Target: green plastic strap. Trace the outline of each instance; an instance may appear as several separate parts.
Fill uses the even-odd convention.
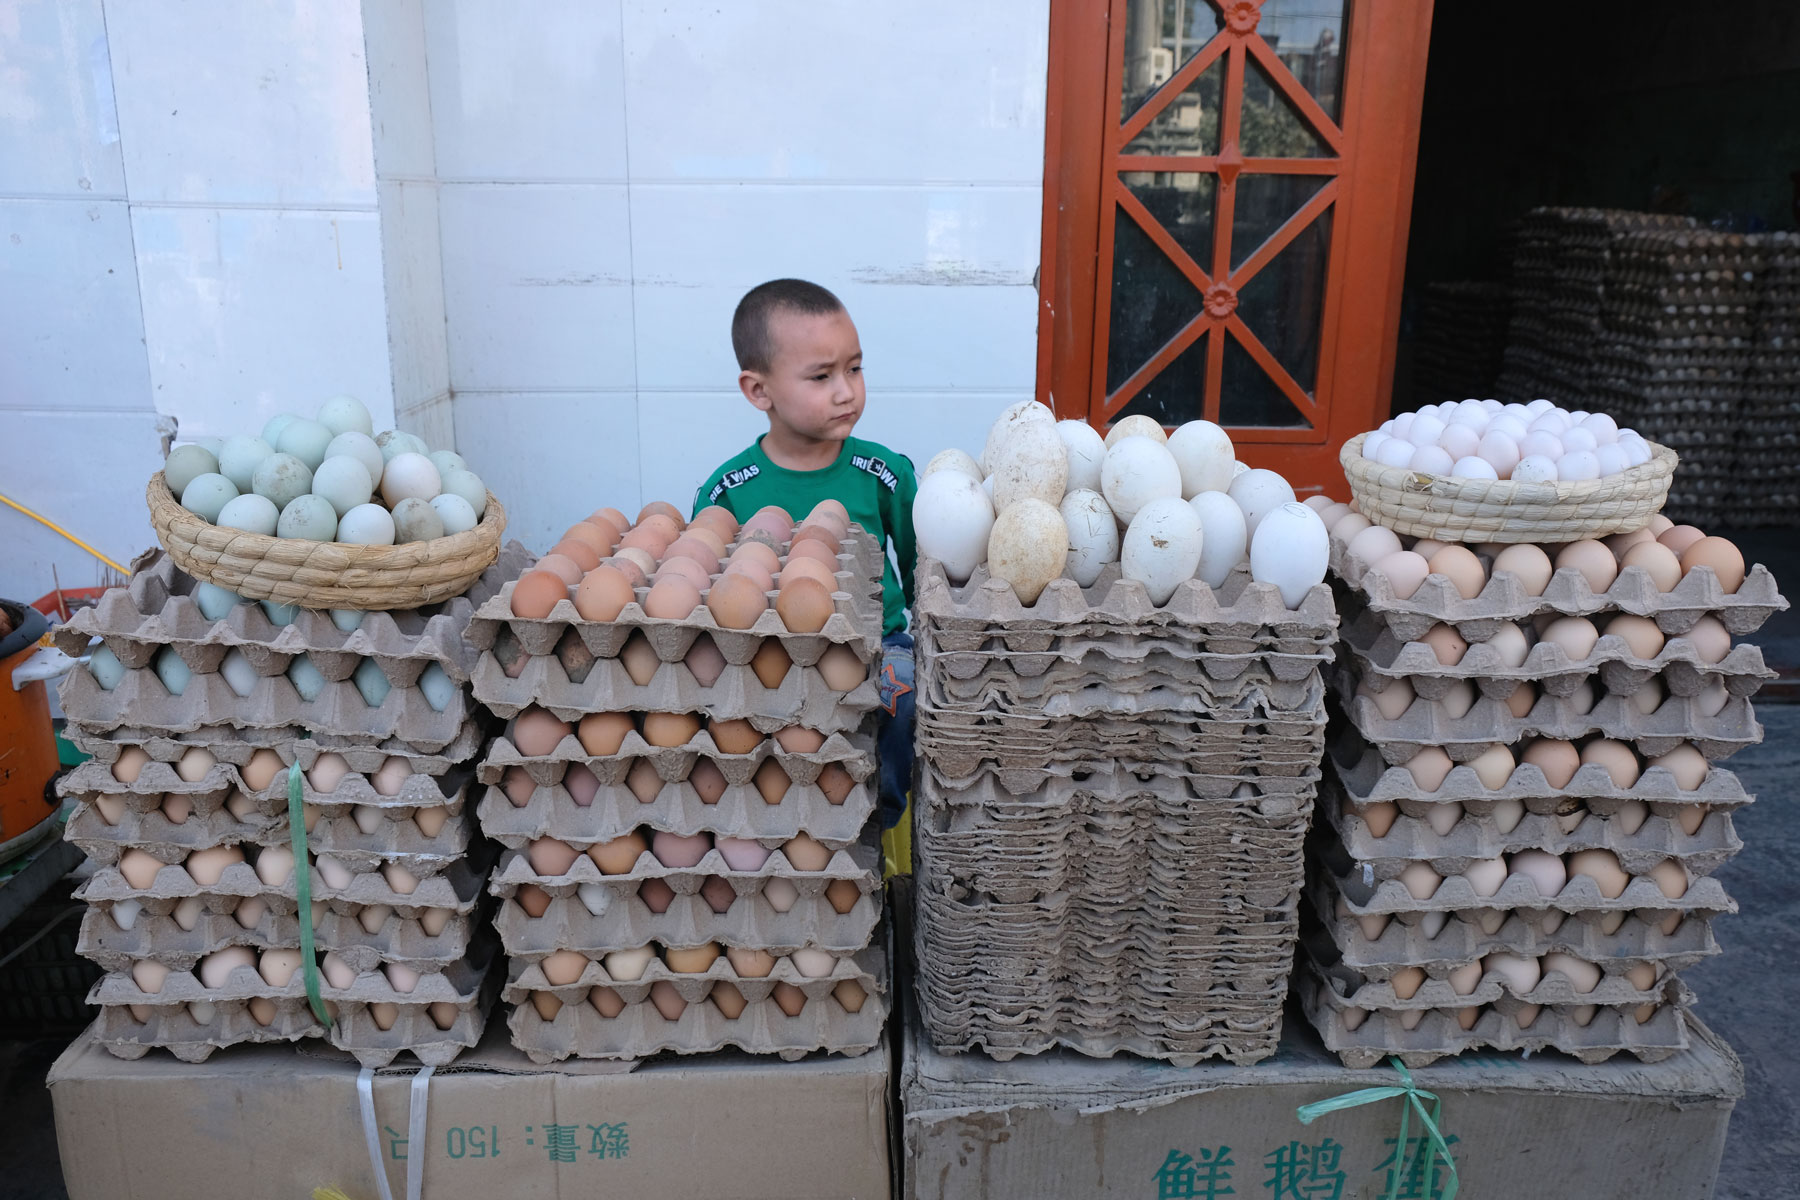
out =
[[[1423,1128],[1426,1145],[1423,1178],[1427,1200],[1455,1200],[1459,1184],[1457,1168],[1449,1147],[1440,1130],[1441,1101],[1436,1094],[1418,1087],[1404,1064],[1395,1056],[1388,1060],[1402,1079],[1402,1085],[1367,1088],[1299,1107],[1296,1114],[1302,1124],[1309,1124],[1318,1117],[1329,1113],[1395,1098],[1403,1098],[1399,1133],[1386,1200],[1396,1200],[1410,1157],[1410,1119],[1415,1112]],[[1441,1156],[1449,1173],[1441,1190],[1435,1191],[1436,1161]]]
[[[319,970],[315,950],[315,933],[311,908],[310,866],[304,815],[302,773],[297,761],[288,770],[288,803],[291,845],[293,854],[304,983],[309,1005],[319,1021],[329,1028],[333,1022],[322,1001]]]

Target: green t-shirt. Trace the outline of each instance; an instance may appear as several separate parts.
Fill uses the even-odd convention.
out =
[[[884,635],[905,630],[907,622],[906,610],[913,598],[913,573],[916,555],[911,512],[917,489],[916,471],[908,458],[874,442],[848,437],[837,460],[831,466],[811,471],[792,470],[774,463],[763,451],[760,439],[713,471],[695,495],[694,512],[714,504],[725,508],[741,521],[768,505],[778,505],[800,521],[822,500],[835,499],[844,505],[852,522],[862,525],[886,551],[891,543],[893,555],[885,564],[883,577]]]

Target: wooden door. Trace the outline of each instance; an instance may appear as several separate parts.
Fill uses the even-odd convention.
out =
[[[1203,416],[1228,428],[1244,462],[1281,470],[1301,492],[1346,493],[1336,454],[1343,441],[1379,422],[1388,408],[1431,9],[1430,0],[1053,0],[1037,395],[1061,416],[1088,419],[1102,430],[1126,414],[1150,414],[1168,427]]]

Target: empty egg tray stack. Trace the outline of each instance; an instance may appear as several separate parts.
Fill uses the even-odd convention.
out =
[[[1338,623],[1329,588],[1317,586],[1291,611],[1275,589],[1236,571],[1217,592],[1193,580],[1160,607],[1113,566],[1086,590],[1064,577],[1027,607],[982,568],[963,586],[951,585],[940,563],[921,561],[917,579],[917,767],[913,800],[916,890],[915,945],[921,1013],[933,1045],[946,1053],[976,1049],[1000,1059],[1065,1046],[1096,1057],[1128,1052],[1187,1065],[1212,1055],[1246,1063],[1274,1053],[1294,950],[1303,855],[1326,733],[1322,666],[1329,661]]]
[[[887,1012],[885,949],[875,943],[882,913],[874,728],[879,699],[874,673],[881,647],[880,552],[870,536],[855,528],[841,546],[834,613],[819,633],[790,634],[771,606],[749,630],[720,629],[704,604],[684,619],[650,619],[641,609],[646,588],[611,622],[585,621],[565,599],[540,621],[512,616],[510,583],[475,615],[468,638],[482,654],[475,670],[475,697],[508,723],[479,769],[481,826],[505,848],[490,885],[499,902],[495,920],[510,967],[505,991],[514,1043],[538,1063],[570,1058],[637,1058],[663,1051],[697,1053],[732,1047],[794,1059],[817,1050],[859,1054],[878,1045]],[[513,739],[516,717],[535,706],[576,727],[587,714],[694,713],[702,727],[685,746],[652,746],[638,724],[613,754],[591,755],[573,731],[547,754],[523,755]],[[691,866],[666,866],[647,850],[623,873],[603,873],[590,848],[637,832],[649,846],[657,832],[756,842],[768,857],[755,869],[735,869],[716,845]],[[772,970],[742,975],[724,952],[703,973],[671,970],[666,954],[710,945],[773,955]],[[849,646],[869,674],[848,692],[831,689],[816,664],[833,645]],[[765,739],[748,753],[723,754],[705,722],[746,719]],[[578,852],[565,874],[545,875],[534,867],[530,848],[551,838]],[[727,661],[717,677],[703,685],[685,661],[699,639],[710,638]],[[765,685],[752,661],[772,641],[792,659],[775,687]],[[817,751],[790,754],[772,736],[794,725],[826,735]],[[706,804],[688,777],[702,760],[715,764],[727,787]],[[588,959],[573,982],[551,983],[544,960],[571,950]],[[626,667],[626,649],[635,639],[649,642],[658,661],[642,683]],[[783,847],[802,834],[830,853],[824,862],[797,867]],[[855,785],[834,804],[819,783],[827,770],[846,772]],[[647,948],[659,953],[615,979],[606,967]],[[773,801],[760,789],[776,762],[788,784]],[[566,783],[578,771],[592,797],[579,804]],[[645,763],[661,783],[645,787]]]
[[[193,581],[157,550],[138,559],[130,585],[111,590],[55,633],[59,649],[80,656],[97,637],[117,663],[110,689],[86,666],[67,675],[60,696],[74,742],[93,757],[61,780],[59,790],[77,801],[66,835],[95,861],[96,871],[75,894],[88,903],[77,948],[108,971],[88,997],[99,1009],[94,1035],[112,1054],[132,1059],[161,1046],[182,1060],[201,1061],[219,1046],[324,1036],[368,1065],[385,1065],[404,1051],[439,1066],[479,1040],[496,989],[487,968],[495,953],[478,910],[491,857],[475,833],[469,789],[485,738],[467,683],[474,656],[461,637],[478,604],[511,574],[521,553],[515,546],[464,596],[419,610],[354,614],[334,614],[240,602],[217,620],[202,613]],[[301,937],[291,850],[287,770],[275,767],[264,751],[306,774],[328,753],[348,769],[326,793],[305,782],[312,920],[318,957],[337,956],[320,983],[331,1027],[314,1018],[301,969],[277,985],[263,975],[265,951],[299,951]],[[199,964],[231,946],[246,948],[250,959],[206,987]],[[407,769],[393,794],[379,794],[373,780],[385,763],[397,778],[399,759]]]
[[[1309,863],[1307,926],[1298,981],[1303,1007],[1330,1049],[1351,1067],[1366,1067],[1394,1054],[1413,1067],[1470,1049],[1560,1050],[1592,1063],[1624,1051],[1653,1062],[1687,1046],[1685,1012],[1693,999],[1679,972],[1717,951],[1711,922],[1736,908],[1712,873],[1741,848],[1731,814],[1753,799],[1720,760],[1762,738],[1748,699],[1771,674],[1754,644],[1738,643],[1719,663],[1705,663],[1681,635],[1710,613],[1736,635],[1751,633],[1785,604],[1767,570],[1757,565],[1735,594],[1725,595],[1710,569],[1698,568],[1662,594],[1639,567],[1625,568],[1604,594],[1595,594],[1577,570],[1558,570],[1541,596],[1529,596],[1510,573],[1493,574],[1478,597],[1466,598],[1435,574],[1404,600],[1333,539],[1332,560],[1345,626],[1337,667],[1330,674],[1334,727]],[[1647,761],[1690,743],[1707,759],[1708,771],[1698,789],[1682,790],[1669,768],[1651,766],[1629,787],[1618,787],[1601,763],[1583,763],[1564,787],[1552,787],[1539,766],[1520,761],[1499,788],[1487,788],[1469,763],[1496,744],[1513,750],[1538,737],[1581,742],[1595,736],[1621,740]],[[1537,642],[1519,667],[1508,667],[1486,642],[1503,623],[1622,612],[1652,618],[1669,639],[1655,659],[1636,659],[1621,637],[1602,636],[1587,659],[1575,662],[1555,643]],[[1589,848],[1610,850],[1629,879],[1622,893],[1607,897],[1593,878],[1573,873],[1555,894],[1543,894],[1530,872],[1512,870],[1513,855],[1535,849],[1564,858]],[[1455,764],[1435,790],[1425,791],[1404,764],[1427,747],[1441,747]],[[1453,626],[1470,645],[1458,666],[1442,666],[1422,637],[1439,621]],[[1523,992],[1503,971],[1475,967],[1492,953],[1538,960],[1539,982]],[[1463,874],[1475,863],[1497,859],[1509,867],[1497,891],[1481,895]],[[1571,973],[1543,965],[1548,954],[1570,955],[1600,969],[1599,983],[1582,991]],[[1404,680],[1416,697],[1397,718],[1384,716],[1374,696]],[[1650,873],[1668,859],[1682,866],[1687,890],[1671,898]],[[1443,880],[1421,899],[1401,877],[1420,862]],[[1652,713],[1641,713],[1629,697],[1659,679],[1667,697]],[[1697,695],[1722,681],[1727,700],[1706,716]],[[1518,716],[1505,700],[1521,685],[1533,688],[1530,710]],[[1393,820],[1379,837],[1366,818],[1376,806]],[[1457,716],[1464,682],[1476,690],[1473,704]],[[1647,816],[1628,834],[1620,812]]]

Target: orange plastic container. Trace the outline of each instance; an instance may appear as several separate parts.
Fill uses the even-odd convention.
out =
[[[15,692],[12,682],[12,672],[36,651],[38,640],[49,628],[44,615],[30,606],[0,599],[14,630],[0,641],[0,862],[31,843],[40,826],[57,811],[57,802],[49,786],[59,764],[46,687],[42,681],[31,682]]]

